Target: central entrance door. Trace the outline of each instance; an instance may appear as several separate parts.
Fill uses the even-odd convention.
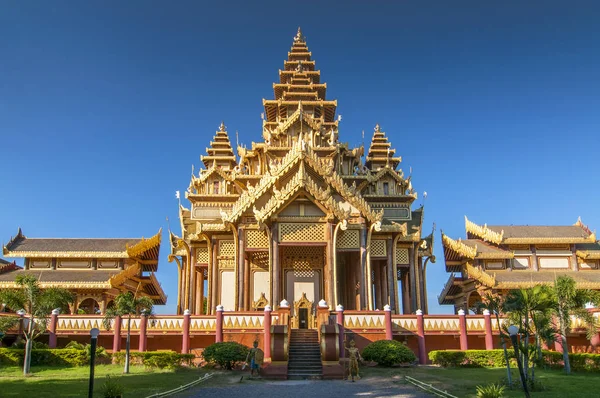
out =
[[[309,309],[307,308],[299,308],[298,314],[299,324],[299,329],[306,329],[308,328],[309,316]]]

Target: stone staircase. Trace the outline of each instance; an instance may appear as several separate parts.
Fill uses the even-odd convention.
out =
[[[288,379],[322,379],[322,365],[320,351],[320,345],[318,339],[318,334],[316,330],[306,329],[292,329],[289,344],[288,373]]]

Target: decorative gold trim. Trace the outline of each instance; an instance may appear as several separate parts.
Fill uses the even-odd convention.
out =
[[[528,238],[505,238],[502,244],[566,244],[589,243],[596,243],[596,237],[594,232],[586,238],[580,237],[554,237],[538,238],[534,237]]]
[[[577,249],[576,254],[579,258],[587,260],[595,260],[600,259],[600,250],[596,251],[582,250],[578,250]]]
[[[127,251],[119,252],[100,251],[96,252],[90,251],[65,252],[61,251],[10,251],[6,250],[3,255],[8,258],[129,258]]]
[[[472,259],[476,258],[477,252],[477,246],[473,247],[468,246],[462,243],[461,239],[455,240],[442,233],[442,240],[443,246],[447,247],[462,256]]]
[[[465,214],[465,226],[467,233],[471,233],[486,241],[497,244],[502,243],[504,231],[502,230],[500,233],[493,231],[487,227],[487,223],[482,226],[476,224],[469,220]]]
[[[159,246],[161,242],[162,227],[157,234],[152,237],[148,239],[142,238],[140,242],[137,243],[132,246],[126,246],[126,252],[130,258],[134,258],[139,256],[145,252]]]
[[[480,267],[474,267],[471,263],[467,262],[465,265],[465,270],[469,278],[475,279],[479,281],[483,284],[489,287],[496,287],[496,282],[495,277],[486,272]]]

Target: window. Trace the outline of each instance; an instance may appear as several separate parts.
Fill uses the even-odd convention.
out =
[[[530,257],[524,257],[526,256],[518,257],[515,256],[513,260],[513,269],[528,269],[530,266]]]
[[[214,189],[213,193],[215,194],[219,194],[219,183],[220,182],[216,181],[214,183]]]
[[[384,195],[389,195],[389,184],[388,182],[384,182],[383,185],[383,191]]]

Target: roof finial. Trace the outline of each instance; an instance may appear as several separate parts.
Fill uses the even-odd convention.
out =
[[[226,126],[224,125],[224,121],[221,121],[221,123],[219,127],[219,131],[224,132],[226,131]]]
[[[297,42],[304,41],[304,37],[303,35],[300,27],[298,27],[298,30],[296,36],[294,38],[294,42]]]
[[[377,123],[374,129],[375,132],[380,132],[380,125]]]

